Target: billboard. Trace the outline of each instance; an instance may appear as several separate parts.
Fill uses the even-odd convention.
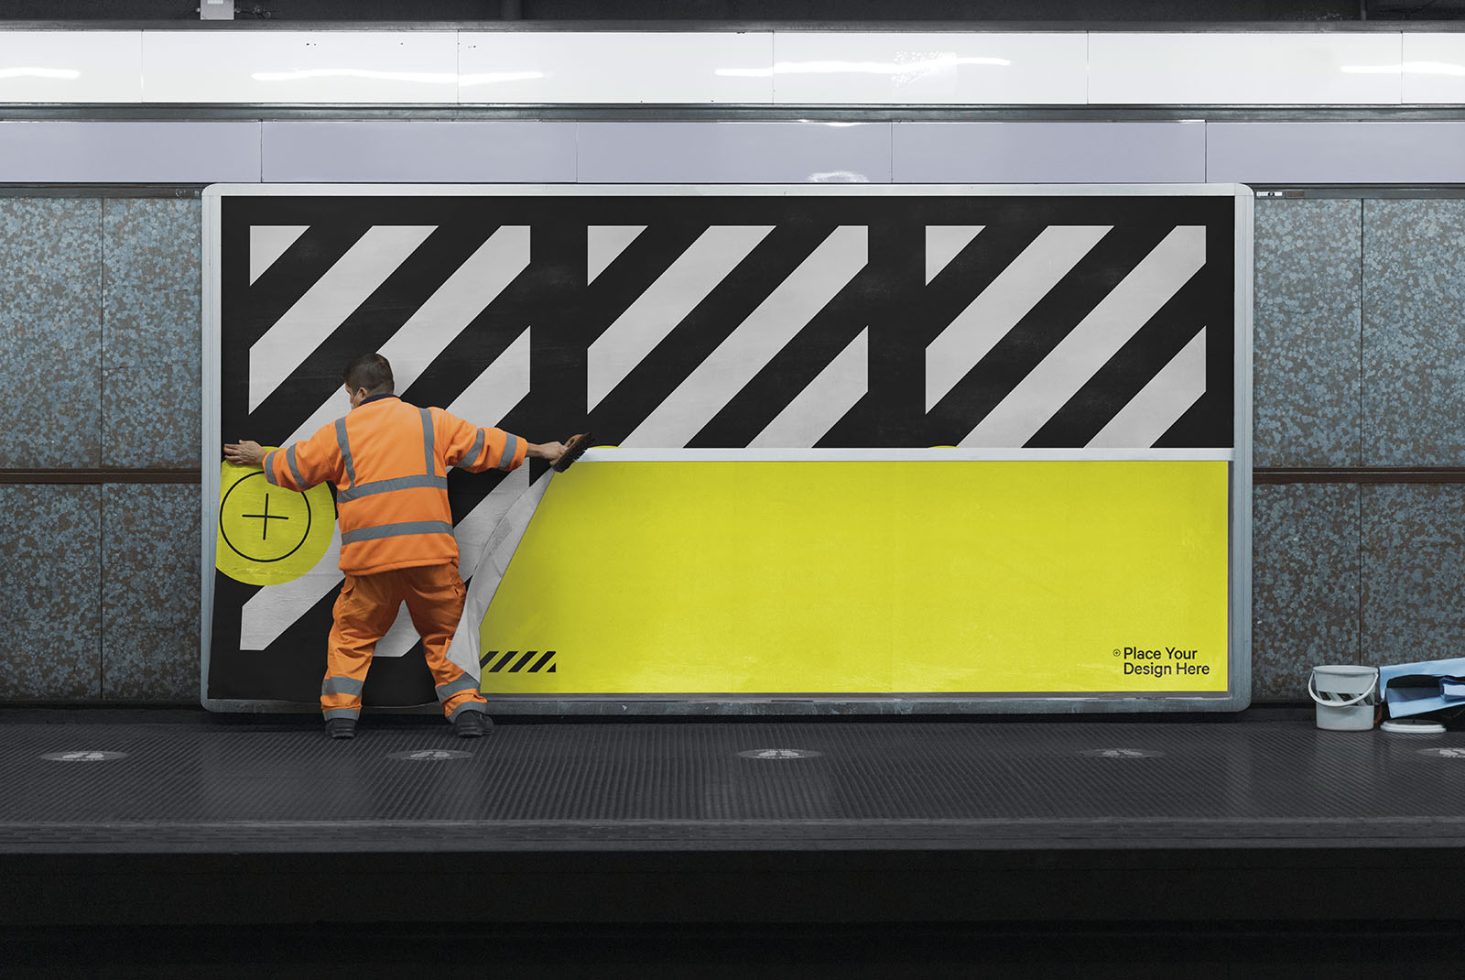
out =
[[[339,571],[329,487],[294,496],[219,466],[219,443],[244,438],[285,446],[346,413],[339,372],[350,356],[377,349],[393,363],[401,396],[541,441],[589,428],[604,446],[552,479],[535,464],[507,474],[451,472],[448,489],[471,605],[453,648],[499,710],[1194,710],[1244,707],[1249,686],[1250,190],[1234,186],[222,186],[205,192],[204,703],[215,708],[314,707]],[[405,613],[380,644],[364,693],[368,707],[434,704],[432,684]]]

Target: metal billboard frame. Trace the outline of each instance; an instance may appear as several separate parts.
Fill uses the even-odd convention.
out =
[[[1227,690],[1222,694],[1166,693],[1060,694],[855,694],[634,696],[624,695],[495,695],[493,712],[506,715],[723,716],[1076,714],[1238,712],[1251,704],[1253,245],[1254,191],[1242,183],[1208,184],[725,184],[214,184],[202,193],[202,326],[200,703],[210,711],[315,713],[317,705],[291,701],[211,699],[208,694],[213,608],[214,554],[218,517],[221,366],[219,362],[222,299],[218,282],[222,200],[226,197],[271,196],[685,196],[776,196],[799,197],[882,196],[987,196],[1230,197],[1234,199],[1233,450],[1206,457],[1230,460]],[[437,704],[380,711],[437,714]]]

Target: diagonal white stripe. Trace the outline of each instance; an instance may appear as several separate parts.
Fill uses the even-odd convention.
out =
[[[1112,226],[1049,226],[970,303],[926,349],[926,411],[930,411],[1083,257],[1111,230]]]
[[[342,581],[343,575],[339,569],[340,539],[339,528],[335,528],[327,551],[315,566],[303,576],[283,584],[263,587],[246,601],[241,609],[240,650],[263,650]]]
[[[1087,444],[1087,448],[1150,448],[1206,393],[1206,328],[1203,329],[1127,403]]]
[[[530,330],[526,329],[489,367],[476,376],[448,407],[448,411],[480,426],[495,425],[512,411],[517,404],[528,394],[530,383]]]
[[[593,282],[617,256],[621,254],[645,229],[646,225],[616,225],[614,226],[589,226],[587,230],[587,284]]]
[[[251,412],[390,276],[435,229],[431,226],[373,226],[250,348],[249,383],[249,408]]]
[[[1021,447],[1183,286],[1201,269],[1205,262],[1205,228],[1201,226],[1178,226],[1125,277],[959,444],[964,447]]]
[[[709,228],[591,344],[587,352],[587,404],[593,409],[660,342],[772,231],[772,226],[716,226]]]
[[[292,225],[266,225],[264,226],[250,226],[249,263],[249,281],[251,286],[310,226]]]
[[[925,281],[928,285],[941,270],[945,268],[957,254],[981,232],[985,226],[951,225],[935,225],[925,227]]]
[[[391,363],[398,393],[406,390],[465,328],[526,268],[529,262],[529,228],[525,226],[502,226],[453,273],[378,351]],[[338,389],[280,444],[284,446],[307,437],[350,410],[346,394]]]
[[[505,226],[500,228],[464,262],[379,350],[391,362],[398,393],[405,391],[459,334],[528,267],[530,259],[530,230],[528,226]]]
[[[868,392],[868,330],[864,330],[807,386],[803,389],[765,429],[749,443],[749,447],[811,448]]]
[[[867,229],[862,226],[840,226],[822,243],[659,405],[621,444],[628,446],[682,447],[698,432],[862,269],[867,260]]]
[[[262,588],[242,606],[240,649],[263,649],[342,581],[339,565],[340,541],[339,530],[334,530],[330,547],[317,565],[304,576],[287,583]],[[480,425],[496,424],[529,393],[529,338],[526,330],[448,409]],[[486,536],[514,499],[528,487],[528,467],[521,467],[503,480],[453,529],[466,567],[476,560]],[[377,654],[384,656],[400,656],[416,642],[416,635],[403,609],[391,633],[391,643],[384,638]],[[497,390],[478,386],[484,377],[491,379]]]

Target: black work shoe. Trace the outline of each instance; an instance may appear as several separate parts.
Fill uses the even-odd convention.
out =
[[[327,734],[333,739],[350,739],[355,737],[356,719],[343,717],[329,719],[325,722]]]
[[[492,725],[491,719],[483,712],[468,710],[460,712],[454,721],[454,727],[456,735],[461,738],[477,738],[485,734]]]

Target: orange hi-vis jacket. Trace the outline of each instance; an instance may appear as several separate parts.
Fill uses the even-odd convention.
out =
[[[447,491],[447,468],[454,466],[474,472],[515,469],[524,462],[528,443],[523,439],[496,428],[477,427],[439,408],[417,408],[393,396],[375,396],[305,440],[265,455],[263,463],[264,477],[271,484],[300,492],[327,480],[337,487],[338,520],[341,539],[340,566],[345,573],[358,575],[453,562],[458,558]]]

